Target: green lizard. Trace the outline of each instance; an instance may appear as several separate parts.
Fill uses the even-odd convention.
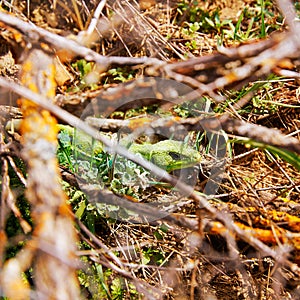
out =
[[[175,170],[184,168],[191,167],[197,164],[201,161],[201,154],[185,143],[180,141],[170,140],[165,140],[152,144],[146,143],[142,144],[132,143],[129,147],[129,151],[142,156],[146,159],[150,161],[169,172]],[[89,136],[79,131],[75,131],[74,128],[70,126],[66,125],[58,125],[60,129],[64,131],[72,138],[74,138],[74,131],[75,133],[75,145],[81,150],[85,152],[90,153],[97,154],[103,152],[103,147],[102,143],[95,141],[92,142],[92,138]]]
[[[173,140],[165,140],[152,144],[146,143],[142,144],[132,143],[129,147],[129,151],[138,154],[169,172],[179,169],[186,168],[196,165],[201,161],[201,157],[200,153],[189,146],[185,143]],[[60,134],[64,132],[73,140],[73,144],[78,150],[83,152],[88,155],[102,153],[103,151],[103,146],[101,142],[93,140],[90,136],[68,125],[58,124]],[[61,134],[59,138],[63,138]]]

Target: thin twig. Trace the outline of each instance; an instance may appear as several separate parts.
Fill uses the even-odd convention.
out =
[[[89,61],[94,61],[99,64],[104,68],[107,68],[110,64],[131,65],[143,64],[152,65],[161,65],[165,63],[155,58],[141,57],[123,57],[113,56],[109,57],[103,56],[92,50],[88,48],[81,45],[77,42],[68,38],[57,35],[46,30],[38,27],[32,24],[22,21],[18,18],[2,12],[0,12],[0,21],[14,28],[28,36],[32,42],[46,42],[52,45],[58,49],[70,50],[70,52],[83,57]]]
[[[98,21],[99,18],[106,3],[106,0],[101,0],[96,9],[93,15],[93,17],[89,25],[87,30],[87,34],[92,34],[96,28]]]

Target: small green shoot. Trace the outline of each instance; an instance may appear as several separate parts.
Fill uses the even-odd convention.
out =
[[[165,256],[163,252],[162,254],[162,251],[149,247],[151,248],[148,248],[142,252],[142,264],[144,265],[151,264],[160,265],[164,262]]]
[[[98,88],[98,82],[100,78],[99,76],[99,72],[97,72],[97,65],[93,62],[88,62],[84,59],[80,59],[73,63],[72,62],[72,66],[75,71],[79,74],[80,84],[80,85],[72,89],[73,93],[75,91],[79,91],[85,88],[89,88],[89,89],[93,90]]]
[[[264,0],[260,0],[261,12],[261,30],[260,34],[261,38],[265,38],[267,33],[266,33],[265,16],[265,2]]]
[[[118,81],[123,83],[128,81],[134,79],[135,71],[131,70],[127,70],[127,68],[123,68],[120,67],[116,68],[115,68],[108,70],[108,74],[112,76],[114,80],[114,81]]]

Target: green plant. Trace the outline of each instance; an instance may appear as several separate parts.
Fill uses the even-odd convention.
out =
[[[88,62],[84,59],[80,59],[73,63],[72,62],[72,66],[75,71],[79,74],[80,85],[72,89],[73,92],[81,90],[87,87],[92,90],[98,88],[98,82],[100,78],[99,76],[99,72],[97,70],[97,65],[93,62]]]
[[[219,12],[220,11],[216,11],[211,17],[205,17],[205,20],[210,27],[216,30],[218,34],[222,33],[223,29],[228,27],[228,26],[232,25],[232,20],[228,20],[226,19],[221,21],[220,19]]]
[[[195,22],[197,19],[201,10],[198,6],[198,1],[188,1],[182,0],[184,1],[179,2],[177,7],[177,11],[179,14],[181,16],[186,13],[187,13],[187,17],[190,22]]]
[[[114,81],[126,82],[134,78],[135,72],[135,71],[124,68],[119,67],[117,68],[109,69],[107,73],[112,76]]]
[[[104,268],[101,264],[95,263],[90,264],[88,257],[82,257],[82,261],[86,266],[85,270],[80,270],[78,274],[79,280],[82,287],[87,290],[90,295],[88,299],[94,300],[103,299],[115,300],[130,299],[139,299],[136,289],[133,284],[125,282],[125,280],[121,277],[116,277],[111,269]]]
[[[165,257],[164,253],[160,250],[149,247],[151,248],[146,248],[146,249],[142,251],[142,261],[141,261],[143,265],[151,264],[162,265],[162,264],[164,261]]]
[[[203,115],[203,111],[207,115],[209,115],[213,112],[211,112],[206,108],[210,107],[211,102],[210,101],[208,97],[203,97],[195,101],[188,101],[174,107],[173,110],[177,115],[183,118],[193,117],[201,115]]]
[[[187,38],[192,39],[185,44],[190,50],[194,50],[197,48],[198,44],[195,39],[199,33],[212,33],[212,29],[216,33],[219,44],[222,44],[225,39],[227,43],[229,40],[244,41],[248,41],[249,39],[262,38],[266,37],[271,31],[278,30],[282,25],[282,18],[279,13],[275,14],[274,11],[272,2],[263,0],[258,0],[254,7],[252,6],[244,8],[237,21],[228,19],[220,19],[220,10],[216,9],[212,11],[206,11],[202,9],[199,1],[191,1],[193,2],[181,1],[178,5],[177,10],[180,16],[185,16],[185,22],[183,23],[182,34]],[[296,5],[297,8],[300,5]]]
[[[93,62],[88,62],[84,59],[79,59],[79,60],[72,64],[72,67],[79,72],[80,76],[80,79],[83,80],[86,75],[93,70],[92,69],[92,68],[94,64]]]
[[[238,110],[239,115],[247,114],[251,112],[257,114],[275,113],[280,105],[282,104],[272,101],[273,95],[278,89],[273,86],[279,85],[279,87],[284,83],[284,79],[273,74],[270,74],[265,80],[261,80],[257,81],[245,86],[241,89],[237,91],[227,91],[226,98],[229,99],[214,107],[214,113],[221,113],[225,112],[228,107],[232,104],[237,102],[248,94],[253,92],[253,96],[251,96],[251,100],[248,105]]]
[[[61,131],[58,135],[58,142],[59,146],[57,150],[57,157],[60,165],[70,168],[74,173],[75,170],[71,159],[72,151],[72,142],[71,138],[67,132],[63,131]]]

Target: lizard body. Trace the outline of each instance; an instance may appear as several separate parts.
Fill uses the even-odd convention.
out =
[[[197,164],[201,161],[201,157],[200,153],[191,147],[184,143],[180,141],[170,140],[165,140],[154,144],[141,144],[133,143],[129,148],[130,151],[141,154],[143,157],[169,172],[178,169],[185,168],[193,166]]]
[[[142,156],[146,159],[150,161],[169,172],[179,169],[191,167],[201,162],[201,154],[196,150],[185,143],[180,141],[170,140],[164,140],[154,144],[146,143],[143,144],[133,143],[129,146],[129,151]],[[65,132],[72,140],[73,146],[89,155],[96,155],[103,152],[103,146],[101,142],[93,140],[90,136],[68,125],[57,124],[60,133]]]

